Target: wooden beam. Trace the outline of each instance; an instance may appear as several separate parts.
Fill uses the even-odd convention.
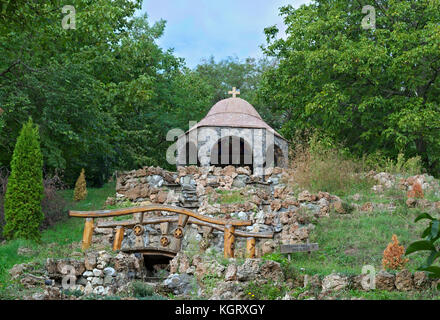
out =
[[[165,235],[169,233],[169,222],[162,222],[160,225],[161,235]]]
[[[116,226],[116,231],[113,244],[113,251],[116,251],[121,249],[123,239],[125,230],[124,227],[120,226],[118,226],[117,228]]]
[[[89,248],[91,244],[93,235],[94,225],[94,219],[92,218],[87,218],[85,222],[85,224],[83,232],[82,246],[82,250],[85,250]]]
[[[96,225],[100,228],[110,228],[114,227],[121,226],[128,228],[135,226],[138,222],[131,220],[125,221],[108,221],[100,222]],[[159,224],[167,222],[169,223],[178,222],[178,216],[162,216],[164,217],[144,218],[142,224]],[[262,232],[256,233],[243,231],[239,230],[235,230],[234,234],[239,237],[243,237],[268,238],[273,238],[274,233],[270,232]],[[206,222],[200,221],[193,218],[189,218],[188,223],[208,227],[224,232],[224,227]]]
[[[183,228],[185,227],[188,221],[189,217],[188,215],[183,214],[179,214],[178,221],[178,225]]]
[[[228,224],[234,226],[248,226],[252,225],[252,222],[248,220],[222,219],[205,216],[184,208],[175,207],[171,206],[159,205],[147,205],[149,206],[136,207],[112,210],[84,211],[69,211],[69,215],[73,217],[92,218],[112,217],[117,216],[122,216],[140,212],[161,211],[173,212],[186,215],[197,219],[202,221],[219,225],[226,225]]]
[[[224,231],[224,257],[227,258],[234,258],[235,242],[235,238],[234,234],[235,230],[235,227],[231,225],[226,225]]]
[[[247,239],[246,247],[247,249],[247,258],[255,258],[256,254],[255,255],[256,244],[256,240],[254,237],[250,237],[248,238]]]

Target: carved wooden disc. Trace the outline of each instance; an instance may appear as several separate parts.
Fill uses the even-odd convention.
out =
[[[136,236],[139,236],[143,234],[144,230],[143,226],[139,224],[137,226],[136,224],[133,228],[133,230]]]
[[[169,237],[163,236],[162,236],[160,240],[160,242],[163,247],[167,247],[168,246],[170,242],[168,238]]]
[[[181,227],[177,227],[174,231],[174,237],[178,239],[182,238],[183,236],[183,228]]]

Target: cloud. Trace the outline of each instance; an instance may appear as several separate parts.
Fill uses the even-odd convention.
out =
[[[154,22],[163,19],[167,21],[167,25],[164,36],[159,40],[159,44],[165,49],[174,48],[177,55],[186,59],[188,67],[195,67],[202,59],[213,55],[217,60],[236,55],[242,59],[249,57],[261,57],[259,46],[265,43],[264,28],[276,24],[283,31],[283,21],[279,14],[279,7],[291,4],[296,8],[302,4],[312,2],[308,0],[298,0],[294,1],[282,0],[243,0],[239,1],[227,0],[218,1],[208,0],[144,0],[141,13],[147,12],[150,22]]]

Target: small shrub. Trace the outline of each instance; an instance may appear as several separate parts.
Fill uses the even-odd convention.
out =
[[[399,245],[399,242],[395,233],[392,237],[392,242],[388,244],[387,248],[384,250],[382,264],[385,269],[394,270],[398,270],[404,268],[405,264],[409,261],[407,258],[403,258],[404,253],[405,255],[405,250],[404,246]]]
[[[40,147],[40,141],[38,127],[35,127],[31,119],[23,127],[18,138],[15,146],[11,163],[11,173],[8,179],[8,183],[4,201],[5,219],[6,223],[2,232],[7,239],[20,238],[39,240],[41,236],[40,231],[40,226],[44,218],[41,204],[43,197],[43,158]]]
[[[132,288],[133,296],[140,298],[149,297],[150,297],[154,295],[154,289],[152,286],[139,281],[137,281],[132,283]]]
[[[423,170],[421,157],[417,156],[406,159],[405,158],[404,154],[400,153],[397,156],[395,160],[391,158],[385,156],[382,151],[377,151],[364,157],[364,162],[366,166],[376,171],[382,171],[394,174],[401,174],[412,175],[421,174]]]
[[[45,229],[66,218],[66,209],[67,203],[65,199],[61,195],[58,191],[65,188],[64,184],[58,174],[57,172],[52,176],[46,176],[43,180],[44,192],[44,196],[42,202],[42,209],[44,213],[44,219],[42,223],[42,229]]]
[[[85,171],[86,170],[82,169],[79,177],[76,182],[74,192],[74,200],[76,201],[80,201],[86,199],[87,195],[87,191],[85,175]]]
[[[412,186],[412,189],[408,191],[407,196],[409,198],[418,198],[423,199],[424,197],[424,193],[421,185],[419,182],[415,182]]]

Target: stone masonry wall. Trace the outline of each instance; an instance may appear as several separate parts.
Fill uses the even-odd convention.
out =
[[[324,192],[316,194],[311,194],[307,191],[297,194],[284,183],[287,173],[284,169],[276,167],[268,170],[267,175],[263,177],[252,175],[249,167],[240,167],[228,166],[224,168],[216,167],[202,167],[190,166],[178,167],[178,172],[170,172],[157,167],[148,167],[118,174],[117,178],[116,197],[107,200],[109,204],[125,202],[129,205],[146,205],[154,203],[184,207],[212,217],[251,220],[253,225],[248,227],[238,228],[244,231],[261,232],[275,232],[274,240],[261,240],[257,242],[257,256],[272,251],[279,244],[292,244],[306,242],[314,226],[311,221],[322,216],[328,216],[331,205],[337,210],[344,210],[339,198]],[[205,240],[202,227],[191,225],[186,228],[183,248],[192,241],[200,243],[206,247],[215,247],[219,250],[223,250],[223,233],[215,230],[209,238]],[[160,240],[160,225],[146,225],[145,230],[145,244],[154,245]],[[236,254],[244,253],[245,239],[237,238]],[[124,239],[123,248],[129,244],[131,238],[128,229]],[[156,215],[172,215],[171,213],[161,212]]]

